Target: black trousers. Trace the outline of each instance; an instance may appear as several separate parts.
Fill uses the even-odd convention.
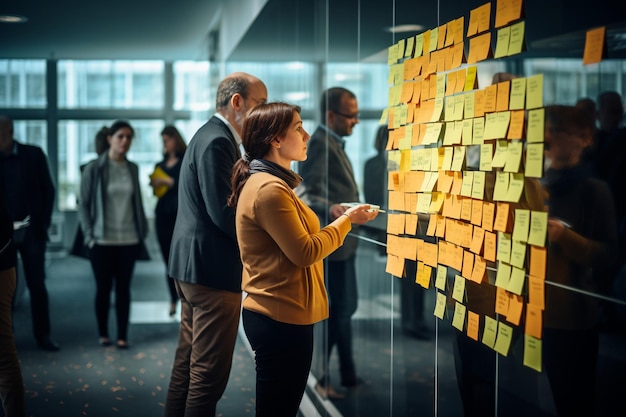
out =
[[[50,336],[50,328],[49,301],[47,289],[45,283],[45,263],[46,241],[29,236],[16,247],[21,257],[23,265],[26,284],[29,290],[33,330],[34,336],[38,343]]]
[[[169,292],[171,303],[176,303],[178,300],[178,296],[174,282],[174,280],[167,274],[171,243],[175,225],[176,215],[173,215],[157,215],[155,219],[155,227],[158,240],[162,256],[164,260],[166,268],[166,280]]]
[[[250,311],[244,308],[242,314],[243,324],[246,335],[255,353],[256,371],[256,417],[296,417],[304,393],[311,365],[313,349],[313,325],[295,325],[278,322],[264,315]]]
[[[115,305],[117,328],[117,340],[127,340],[131,296],[130,291],[132,275],[139,250],[139,244],[134,245],[110,246],[95,245],[91,250],[91,263],[96,282],[96,289],[95,306],[99,336],[109,338],[108,324],[110,305],[111,292],[114,286],[115,292]]]

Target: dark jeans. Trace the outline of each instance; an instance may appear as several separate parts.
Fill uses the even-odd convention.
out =
[[[327,321],[327,358],[324,368],[324,376],[320,380],[322,385],[329,385],[328,361],[334,347],[337,346],[341,381],[342,385],[352,385],[357,381],[352,349],[352,332],[351,319],[357,308],[358,300],[358,295],[356,279],[355,255],[344,261],[326,261],[326,282],[329,299],[329,317]]]
[[[50,336],[50,330],[49,301],[47,289],[45,285],[45,263],[46,241],[29,237],[16,248],[21,257],[23,265],[26,284],[29,290],[31,311],[34,337],[39,343]]]
[[[132,275],[139,250],[139,244],[134,245],[112,246],[95,245],[91,250],[91,263],[96,282],[96,289],[95,306],[99,336],[109,338],[108,323],[113,284],[115,289],[115,306],[117,326],[117,340],[127,340],[131,296],[130,291]]]
[[[162,256],[164,260],[166,268],[166,280],[169,292],[171,303],[175,303],[179,300],[174,281],[167,273],[169,261],[170,248],[176,219],[176,215],[175,214],[171,216],[161,215],[156,216],[155,223],[156,232]]]
[[[249,310],[243,309],[242,316],[245,333],[255,354],[256,370],[256,417],[295,417],[298,413],[299,406],[305,390],[312,359],[313,347],[313,325],[297,325],[278,322],[264,315]]]

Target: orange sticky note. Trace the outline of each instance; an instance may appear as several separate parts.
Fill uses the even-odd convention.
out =
[[[510,92],[510,87],[511,81],[504,81],[496,84],[497,88],[496,109],[497,112],[509,110]]]
[[[469,54],[467,58],[467,63],[471,64],[483,61],[493,56],[491,45],[491,32],[487,32],[469,39]]]
[[[493,229],[495,209],[495,204],[491,202],[485,202],[483,206],[482,227],[487,231],[491,232]]]
[[[526,318],[525,333],[530,335],[541,340],[542,336],[542,317],[543,313],[541,309],[531,304],[527,304],[526,314]]]
[[[470,246],[470,251],[478,255],[480,255],[482,251],[485,234],[485,230],[480,227],[475,227],[473,231],[473,235],[472,242]]]
[[[490,28],[491,8],[491,1],[470,11],[470,15],[467,32],[467,36],[469,37],[487,30]]]
[[[509,213],[509,203],[497,202],[496,218],[493,226],[494,230],[503,232],[507,232]]]
[[[464,251],[463,254],[463,261],[462,276],[467,279],[471,279],[473,270],[474,262],[474,254],[469,251]]]
[[[474,266],[471,277],[471,280],[479,284],[481,284],[486,276],[486,263],[484,259],[477,255],[474,258]]]
[[[509,299],[508,294],[506,290],[500,287],[496,287],[496,295],[495,312],[505,317],[507,316],[509,308]]]
[[[483,207],[483,201],[478,199],[472,199],[471,218],[471,223],[477,226],[480,226],[482,221]]]
[[[604,27],[597,28],[587,31],[586,36],[583,58],[583,64],[586,65],[601,62],[605,50],[606,28]]]
[[[484,111],[488,113],[491,112],[495,112],[497,107],[496,108],[497,102],[497,90],[498,92],[497,83],[492,85],[488,86],[484,89],[485,94],[484,101]]]
[[[508,293],[509,299],[509,309],[506,318],[507,321],[515,325],[519,325],[524,305],[522,296],[510,293]]]
[[[547,249],[544,247],[539,247],[531,245],[530,248],[530,257],[529,274],[537,278],[545,279],[546,270],[547,254]]]
[[[545,280],[540,278],[534,277],[530,274],[528,278],[529,298],[529,303],[536,307],[541,309],[545,309]]]
[[[483,257],[487,260],[492,262],[496,262],[497,248],[497,236],[495,233],[487,232],[486,230],[484,238],[484,246]]]
[[[516,111],[511,111],[511,115],[509,128],[507,136],[507,139],[511,140],[512,139],[523,139],[525,116],[525,110],[518,110]]]
[[[467,313],[467,336],[477,341],[478,341],[479,331],[479,314],[469,311]]]

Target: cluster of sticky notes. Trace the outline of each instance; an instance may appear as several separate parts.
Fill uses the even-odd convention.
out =
[[[464,16],[392,45],[388,50],[389,76],[388,106],[381,117],[381,123],[388,122],[388,161],[387,272],[396,277],[411,279],[424,288],[436,287],[437,293],[434,315],[440,319],[450,318],[453,328],[507,356],[515,327],[524,326],[526,346],[524,364],[540,371],[540,352],[546,257],[547,215],[543,207],[529,208],[522,204],[527,181],[535,181],[543,175],[544,115],[543,102],[543,76],[518,77],[479,88],[477,62],[493,57],[491,28],[492,4],[488,3],[470,11],[467,32],[470,53],[465,57]],[[521,0],[498,0],[495,12],[496,58],[521,53],[524,46],[524,15]],[[493,311],[486,311],[474,305],[468,294],[479,288],[491,288]],[[406,260],[417,262],[416,276],[406,277]]]

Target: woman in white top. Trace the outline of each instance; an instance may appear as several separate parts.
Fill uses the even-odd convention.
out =
[[[110,128],[108,140],[110,146],[108,150],[86,166],[82,175],[79,215],[81,226],[85,236],[85,242],[90,249],[90,258],[97,285],[95,304],[100,344],[106,346],[111,344],[108,328],[111,290],[115,286],[115,307],[117,322],[117,347],[123,349],[128,348],[127,336],[130,307],[130,285],[135,263],[140,247],[147,232],[147,223],[143,206],[139,182],[138,167],[135,163],[129,161],[126,156],[132,142],[134,131],[131,125],[125,121],[116,121]]]

